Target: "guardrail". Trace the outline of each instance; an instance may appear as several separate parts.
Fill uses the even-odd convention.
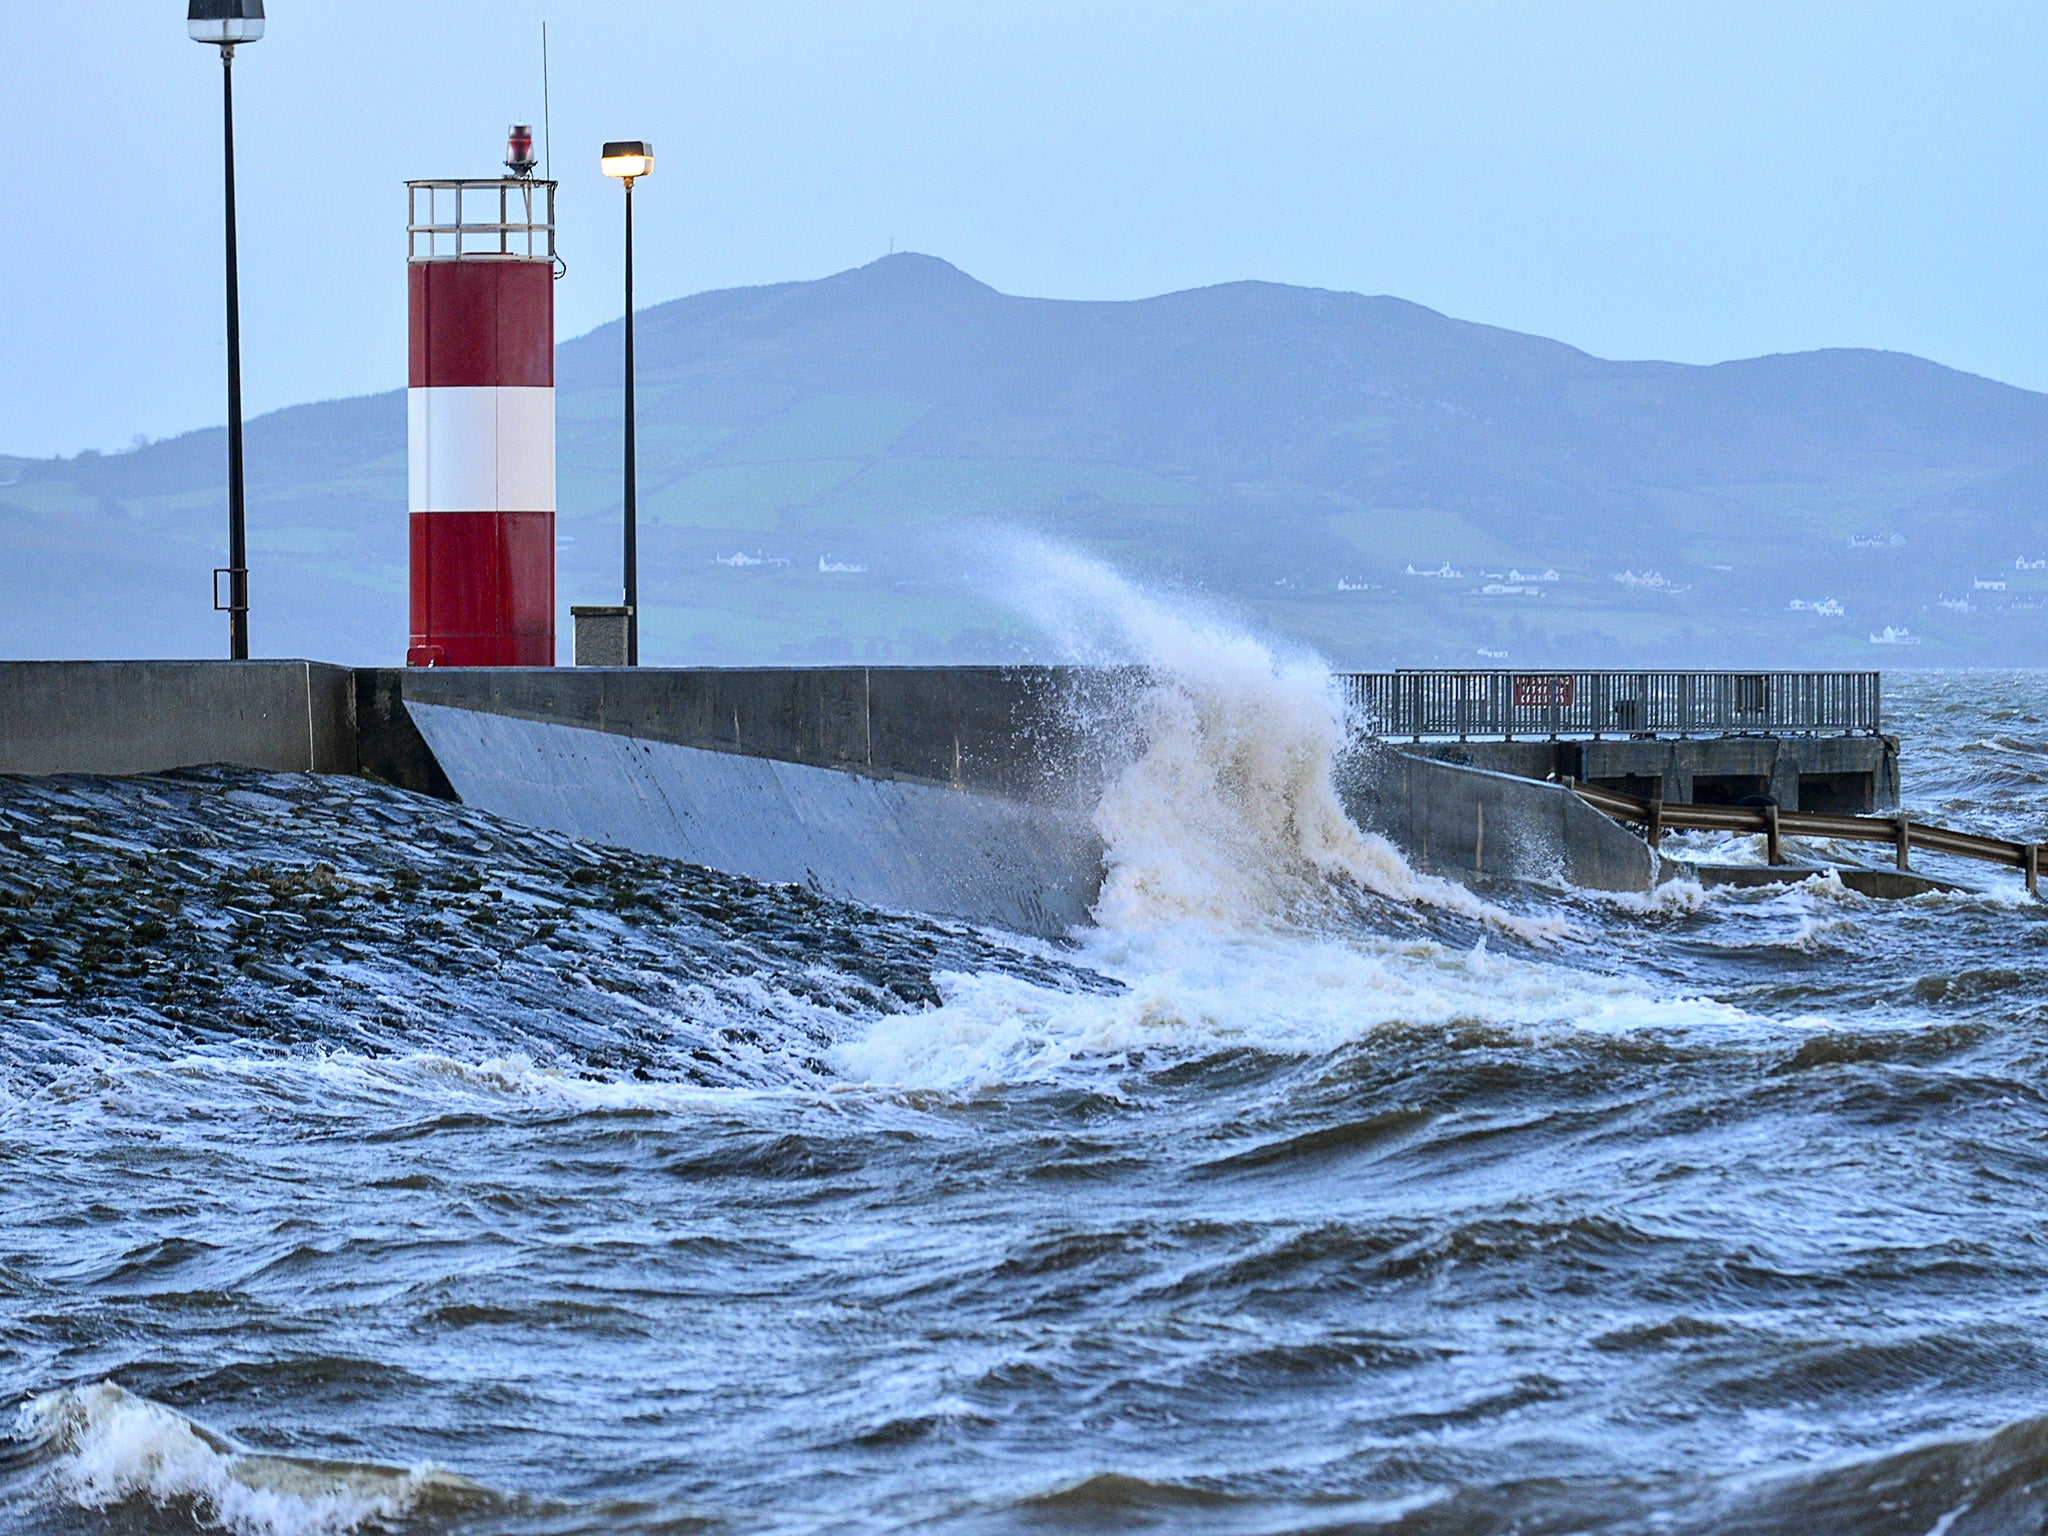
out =
[[[1653,849],[1667,830],[1713,830],[1764,834],[1769,865],[1780,866],[1784,836],[1846,839],[1892,844],[1898,869],[1908,870],[1910,850],[1919,848],[2017,868],[2024,873],[2028,892],[2038,897],[2043,844],[2009,842],[1911,821],[1904,813],[1891,818],[1869,818],[1786,811],[1774,805],[1757,807],[1669,804],[1659,799],[1646,799],[1566,780],[1566,786],[1595,808],[1616,819],[1644,825]]]
[[[1403,670],[1342,675],[1347,702],[1373,734],[1390,737],[1518,737],[1755,734],[1878,734],[1882,727],[1879,672],[1468,671]]]

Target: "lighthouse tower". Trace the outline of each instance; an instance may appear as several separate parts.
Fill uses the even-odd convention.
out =
[[[530,130],[515,126],[504,179],[408,182],[410,625],[408,666],[553,665],[555,658],[554,182],[534,179]]]

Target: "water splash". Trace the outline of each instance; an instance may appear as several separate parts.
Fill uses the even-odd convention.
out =
[[[968,1093],[1016,1082],[1070,1082],[1109,1092],[1125,1074],[1239,1049],[1303,1056],[1331,1052],[1384,1028],[1483,1019],[1511,1028],[1688,1028],[1699,1009],[1662,1009],[1636,984],[1588,976],[1529,957],[1489,955],[1482,937],[1469,949],[1415,935],[1411,915],[1373,902],[1432,907],[1542,941],[1570,931],[1562,921],[1520,919],[1447,880],[1415,873],[1389,842],[1352,824],[1336,791],[1334,770],[1349,741],[1340,694],[1328,665],[1311,653],[1288,650],[1190,602],[1152,596],[1100,563],[1042,541],[1017,540],[1005,560],[1013,601],[1073,661],[1141,669],[1130,708],[1137,742],[1093,807],[1106,858],[1095,929],[1075,936],[1088,964],[1123,987],[1086,996],[1021,978],[953,972],[935,976],[943,1006],[899,1020],[881,1019],[824,1053],[842,1077],[869,1085]]]
[[[1139,933],[1187,923],[1225,934],[1325,925],[1348,914],[1347,897],[1360,890],[1403,903],[1435,906],[1539,942],[1570,931],[1562,922],[1532,922],[1488,904],[1453,882],[1416,873],[1386,838],[1362,831],[1348,818],[1334,785],[1334,770],[1349,741],[1340,691],[1329,665],[1313,653],[1262,637],[1189,599],[1168,599],[1143,590],[1101,562],[1042,540],[1019,536],[1004,561],[1010,599],[1070,659],[1090,665],[1139,665],[1150,679],[1134,705],[1144,747],[1103,792],[1093,816],[1105,846],[1105,877],[1094,915],[1106,930]]]

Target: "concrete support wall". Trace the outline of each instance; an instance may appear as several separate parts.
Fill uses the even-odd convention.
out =
[[[1022,667],[375,669],[358,674],[365,768],[394,782],[421,789],[408,768],[402,705],[427,704],[552,723],[724,753],[854,771],[865,776],[975,789],[1045,803],[1092,803],[1109,765],[1129,750],[1130,711],[1122,706],[1144,679],[1135,670]]]
[[[1655,883],[1659,859],[1642,840],[1559,785],[1517,775],[1465,767],[1376,746],[1353,753],[1339,776],[1339,791],[1348,813],[1360,824],[1387,835],[1417,869],[1464,878],[1510,878],[1615,891],[1646,891]]]
[[[0,665],[0,774],[136,774],[218,763],[272,770],[350,773],[356,771],[354,696],[348,669],[292,660],[239,662],[13,662]]]

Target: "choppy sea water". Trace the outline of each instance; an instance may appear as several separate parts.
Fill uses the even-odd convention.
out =
[[[1829,884],[1623,898],[1438,888],[1332,819],[1315,679],[1224,647],[1201,678],[1153,701],[1152,751],[1100,809],[1115,864],[1098,928],[1055,946],[863,909],[558,838],[358,781],[203,771],[123,781],[0,781],[0,1424],[0,1527],[27,1532],[1407,1532],[2020,1532],[2048,1525],[2048,920],[2008,872],[1956,867],[1983,892],[1874,902]],[[1888,678],[1909,805],[1944,823],[2036,838],[2048,831],[2048,676],[1975,673]]]

